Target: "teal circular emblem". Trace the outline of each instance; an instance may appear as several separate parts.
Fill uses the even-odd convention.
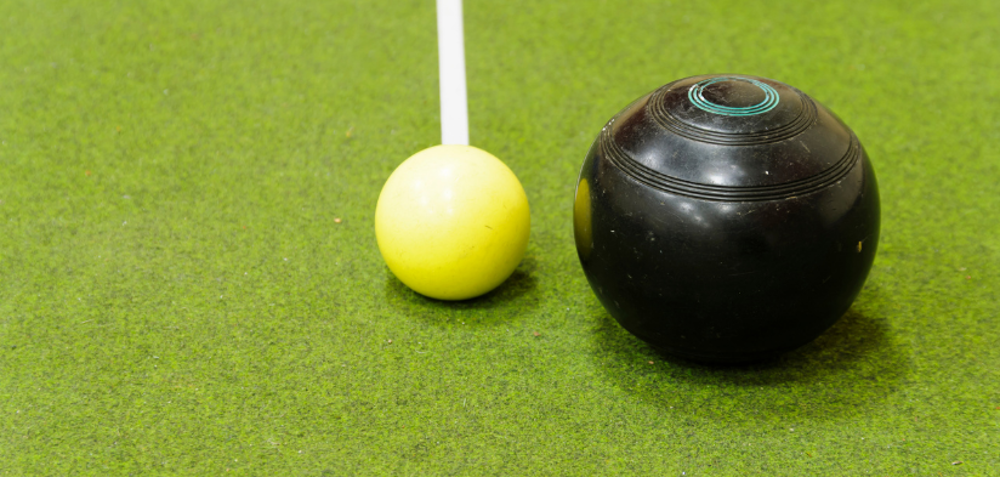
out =
[[[729,116],[750,116],[765,113],[775,108],[779,101],[779,96],[776,90],[764,83],[755,79],[735,77],[715,77],[698,82],[688,90],[688,98],[695,106],[704,111],[715,114]],[[704,89],[710,85],[726,81],[738,81],[752,84],[760,88],[765,94],[764,100],[752,106],[740,107],[735,107],[716,104],[709,101],[704,97]]]

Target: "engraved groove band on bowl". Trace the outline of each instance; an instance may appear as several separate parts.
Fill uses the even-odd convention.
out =
[[[737,187],[702,184],[683,180],[660,173],[636,161],[614,141],[610,122],[602,132],[599,142],[599,152],[613,165],[630,177],[639,182],[659,190],[679,195],[708,200],[730,202],[759,201],[782,199],[810,193],[826,187],[842,179],[862,157],[860,142],[852,132],[848,150],[837,162],[827,169],[816,175],[787,183],[767,186],[747,187]]]

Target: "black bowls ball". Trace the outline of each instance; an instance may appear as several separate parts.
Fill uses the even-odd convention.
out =
[[[800,91],[777,81],[745,75],[706,75],[674,81],[633,102],[609,121],[591,148],[581,169],[574,205],[574,230],[579,257],[590,285],[605,308],[627,331],[669,353],[698,361],[733,363],[765,359],[806,344],[832,326],[848,309],[862,287],[875,257],[879,234],[880,210],[876,178],[864,149],[852,131],[830,111]]]

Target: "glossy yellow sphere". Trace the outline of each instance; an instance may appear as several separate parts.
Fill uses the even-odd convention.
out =
[[[456,145],[440,145],[420,151],[403,162],[391,175],[381,191],[375,214],[376,237],[381,254],[391,271],[405,284],[420,294],[441,300],[463,300],[481,295],[495,288],[510,276],[523,257],[529,239],[530,215],[526,194],[514,173],[496,157],[475,147]]]

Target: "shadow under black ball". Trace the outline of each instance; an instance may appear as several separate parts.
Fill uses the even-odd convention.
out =
[[[608,122],[588,153],[580,174],[574,206],[574,227],[578,254],[588,281],[605,308],[628,331],[666,352],[698,361],[741,362],[764,359],[806,344],[828,329],[845,313],[861,289],[875,257],[879,234],[880,211],[876,177],[864,149],[852,131],[830,111],[797,89],[773,80],[745,75],[706,75],[674,81],[632,103]]]

